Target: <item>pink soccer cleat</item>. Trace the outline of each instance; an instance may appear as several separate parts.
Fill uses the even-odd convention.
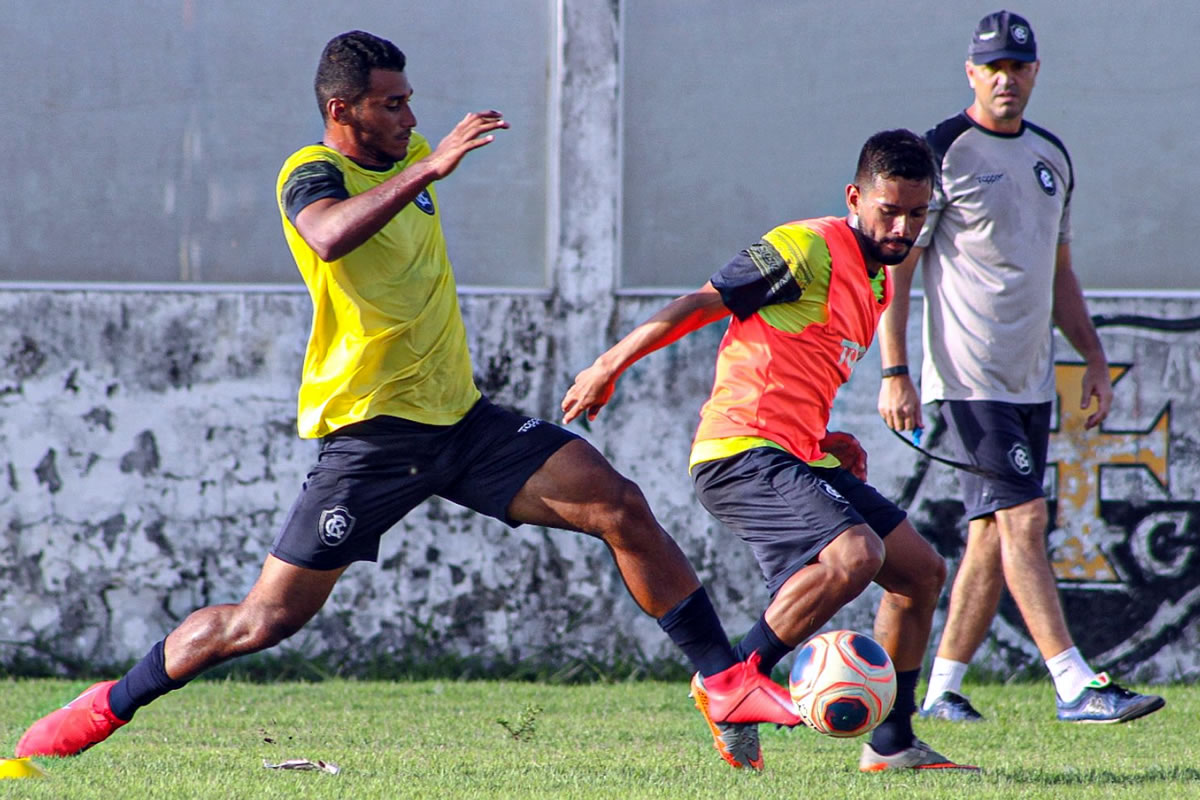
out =
[[[109,695],[115,680],[96,683],[66,705],[39,720],[28,729],[18,742],[15,753],[18,758],[34,756],[55,756],[64,757],[76,755],[109,737],[115,730],[127,723],[113,715],[109,703]]]

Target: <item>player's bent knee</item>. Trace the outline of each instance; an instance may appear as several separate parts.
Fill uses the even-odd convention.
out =
[[[946,561],[942,556],[937,555],[931,571],[933,579],[936,584],[936,591],[940,593],[941,589],[945,585],[948,575],[948,569]]]
[[[859,561],[844,562],[837,565],[827,571],[823,581],[822,592],[828,596],[838,598],[840,603],[844,604],[859,596],[872,581],[878,569],[878,564],[868,559]]]
[[[854,576],[866,583],[871,582],[882,567],[885,559],[882,547],[867,547],[857,554],[851,566]]]
[[[928,559],[923,568],[917,571],[914,580],[914,598],[930,604],[935,604],[940,595],[946,581],[948,572],[945,559],[938,554],[934,553],[932,558]]]
[[[914,606],[933,608],[939,599],[947,577],[947,567],[944,559],[936,553],[931,553],[929,557],[917,561],[901,575],[887,582],[886,590],[907,597]]]
[[[849,550],[855,556],[859,563],[859,569],[870,572],[872,578],[882,566],[886,558],[886,548],[882,539],[866,526],[857,526],[846,533],[854,535],[853,542],[854,547]]]
[[[617,474],[603,502],[598,503],[592,516],[589,532],[602,538],[612,544],[627,544],[632,546],[649,535],[656,538],[661,534],[644,496],[637,484]]]
[[[845,533],[821,555],[820,560],[827,570],[827,590],[855,598],[875,577],[884,563],[885,549],[880,538],[868,530],[852,529]]]

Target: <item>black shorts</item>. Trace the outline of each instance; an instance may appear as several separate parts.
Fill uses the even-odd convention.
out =
[[[948,424],[949,438],[956,450],[958,459],[996,473],[994,478],[961,471],[959,477],[967,518],[974,519],[1045,496],[1043,484],[1048,449],[1051,403],[1025,404],[976,400],[944,400],[938,405]]]
[[[297,566],[323,570],[334,569],[358,560],[377,561],[381,536],[423,500],[436,495],[515,526],[519,524],[506,515],[513,497],[556,450],[580,437],[556,425],[508,411],[482,397],[463,419],[451,426],[428,425],[390,416],[379,416],[341,428],[321,440],[319,455],[271,548],[272,555]]]
[[[833,539],[852,526],[866,523],[879,537],[885,537],[907,518],[904,511],[845,469],[812,467],[788,452],[774,447],[758,447],[721,459],[698,463],[691,469],[697,495],[707,510],[751,546],[772,597],[789,577],[813,560]]]

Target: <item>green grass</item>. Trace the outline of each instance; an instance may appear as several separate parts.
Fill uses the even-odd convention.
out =
[[[686,683],[632,682],[573,685],[478,681],[360,682],[335,679],[316,683],[259,684],[234,681],[200,681],[151,705],[107,742],[75,759],[39,759],[48,779],[0,781],[0,798],[287,798],[480,798],[563,797],[578,798],[767,796],[785,798],[1153,798],[1200,797],[1200,687],[1166,687],[1167,708],[1143,720],[1121,726],[1067,725],[1053,721],[1053,695],[1048,683],[968,685],[973,701],[990,719],[978,725],[916,721],[918,734],[949,756],[984,766],[983,775],[943,774],[862,775],[856,769],[860,742],[828,739],[806,730],[783,731],[762,727],[766,772],[758,775],[731,770],[715,755],[706,728],[686,697]],[[23,729],[34,719],[69,700],[86,682],[0,679],[1,751],[11,752]],[[276,762],[291,758],[323,759],[341,765],[340,775],[263,769],[263,759]]]

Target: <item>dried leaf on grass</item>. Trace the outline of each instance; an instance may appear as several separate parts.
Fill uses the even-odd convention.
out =
[[[298,759],[290,759],[277,763],[272,763],[265,759],[263,761],[264,768],[271,769],[298,770],[308,770],[321,771],[336,775],[340,773],[340,768],[337,764],[320,760]]]

